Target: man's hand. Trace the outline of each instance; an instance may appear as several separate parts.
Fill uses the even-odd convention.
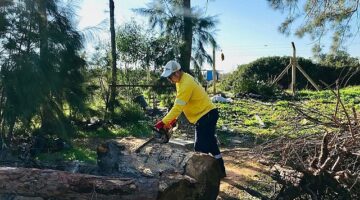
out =
[[[154,126],[157,130],[163,129],[165,125],[161,120],[157,122]]]
[[[175,125],[176,126],[177,119],[173,119],[173,120],[169,122],[169,124],[164,126],[164,128],[168,129],[172,129]]]
[[[154,128],[158,131],[155,131],[161,134],[161,143],[167,143],[171,137],[172,129],[175,125],[176,127],[176,119],[174,119],[168,124],[164,124],[162,120],[158,121],[154,126]]]

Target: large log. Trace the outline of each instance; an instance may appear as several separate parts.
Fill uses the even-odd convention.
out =
[[[219,191],[220,181],[220,170],[218,164],[214,158],[206,154],[196,153],[190,151],[185,148],[176,148],[169,144],[161,144],[154,142],[143,147],[139,153],[135,153],[137,148],[145,141],[133,138],[125,138],[114,142],[114,141],[103,144],[98,147],[98,163],[102,172],[117,173],[122,173],[128,175],[140,177],[144,176],[156,178],[160,180],[160,186],[158,199],[168,200],[169,199],[175,200],[192,199],[207,200],[216,199]]]
[[[115,178],[73,173],[55,170],[26,168],[0,167],[0,193],[12,194],[16,194],[21,196],[60,199],[90,199],[94,198],[103,199],[156,199],[158,180],[149,178],[139,180],[127,178]]]
[[[214,158],[208,155],[195,153],[185,149],[175,148],[167,144],[151,143],[143,148],[139,153],[135,153],[135,149],[145,141],[143,140],[128,138],[116,141],[112,141],[102,144],[97,148],[98,156],[98,169],[96,175],[73,173],[62,171],[46,169],[0,167],[0,199],[4,199],[4,194],[13,196],[32,197],[37,200],[42,199],[121,199],[147,200],[149,199],[168,200],[184,200],[188,199],[209,200],[215,200],[219,191],[220,179],[219,168],[218,164]]]

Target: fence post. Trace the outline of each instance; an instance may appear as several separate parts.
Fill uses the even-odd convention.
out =
[[[213,76],[213,93],[215,96],[216,92],[216,88],[217,76],[215,65],[215,46],[213,49],[213,74],[212,72]]]
[[[296,54],[296,50],[294,42],[292,42],[293,52],[293,56],[291,60],[292,70],[292,80],[291,85],[292,95],[295,96],[296,92],[296,71],[297,65]]]

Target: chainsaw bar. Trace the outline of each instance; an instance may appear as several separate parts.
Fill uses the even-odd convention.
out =
[[[157,141],[159,143],[168,143],[171,135],[170,133],[171,129],[169,131],[163,130],[164,129],[159,130],[151,126],[151,130],[152,130],[157,133],[154,135],[149,139],[141,145],[135,150],[135,153],[139,153],[141,149],[147,145],[151,142],[153,141]]]

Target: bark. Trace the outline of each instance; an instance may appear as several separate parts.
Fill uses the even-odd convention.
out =
[[[183,43],[181,47],[181,54],[180,63],[182,68],[185,72],[190,73],[190,64],[191,54],[192,40],[193,32],[192,28],[193,28],[192,22],[191,9],[191,0],[183,0],[183,19],[184,23],[183,36],[182,34]]]
[[[114,112],[115,101],[116,95],[116,76],[117,72],[116,65],[116,49],[115,40],[114,13],[115,5],[114,7],[114,2],[113,0],[109,0],[110,10],[110,23],[111,43],[111,59],[112,73],[110,93],[110,101],[109,110],[112,115]]]
[[[136,179],[114,178],[106,177],[82,174],[73,174],[68,172],[53,170],[45,170],[30,168],[22,168],[0,167],[0,193],[5,194],[16,194],[21,196],[60,199],[89,199],[97,197],[99,199],[156,199],[158,180],[154,179]]]
[[[38,8],[40,17],[39,20],[40,47],[40,67],[41,71],[44,77],[44,81],[45,82],[41,83],[42,87],[47,89],[48,90],[46,95],[50,100],[51,98],[51,90],[48,83],[51,83],[50,79],[51,77],[51,70],[49,64],[49,56],[48,51],[49,47],[48,36],[48,22],[47,9],[48,1],[44,0],[37,0]],[[51,129],[52,120],[53,118],[51,113],[51,109],[48,102],[44,102],[42,103],[41,112],[41,129],[45,131],[47,131]]]
[[[46,69],[47,62],[48,56],[48,37],[47,24],[48,22],[46,10],[47,8],[47,1],[42,0],[38,0],[39,11],[40,17],[39,25],[40,41],[40,61],[43,69]]]
[[[6,143],[5,138],[6,138],[5,133],[5,128],[4,111],[4,104],[5,100],[4,95],[4,90],[2,86],[0,89],[1,89],[0,106],[1,107],[0,110],[0,148],[1,150],[5,148],[3,147],[6,147]]]

